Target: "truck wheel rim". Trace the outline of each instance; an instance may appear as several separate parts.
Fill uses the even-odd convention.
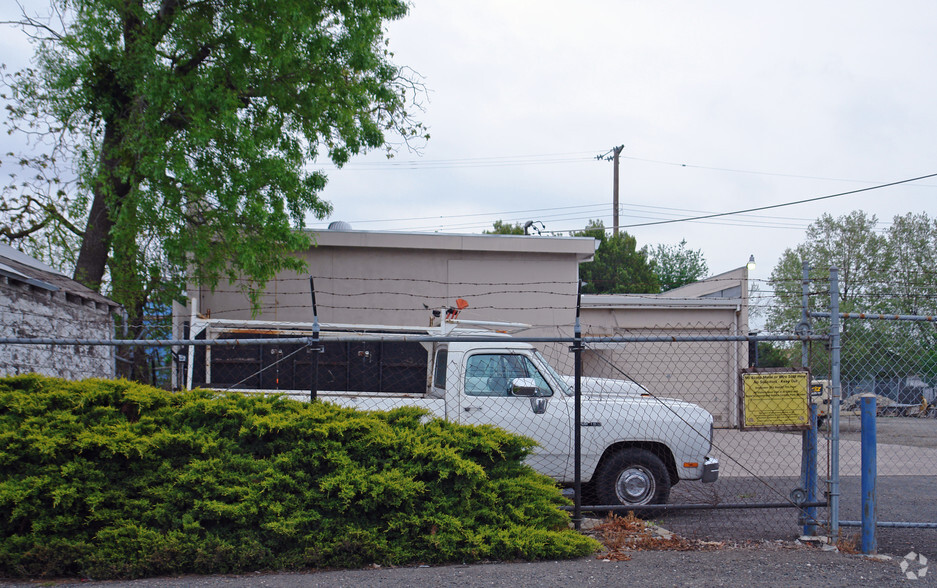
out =
[[[617,480],[616,487],[616,493],[621,503],[642,504],[648,504],[655,493],[656,489],[656,484],[653,475],[646,468],[639,466],[631,466],[622,471]]]

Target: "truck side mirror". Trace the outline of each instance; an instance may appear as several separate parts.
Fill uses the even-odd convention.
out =
[[[524,397],[533,397],[538,396],[540,391],[534,379],[530,378],[516,378],[511,381],[511,393],[513,396]]]

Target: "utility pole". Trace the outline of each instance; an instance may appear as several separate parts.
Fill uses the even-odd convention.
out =
[[[620,154],[624,147],[624,144],[613,148],[605,153],[594,157],[598,160],[613,161],[613,236],[619,235],[619,172]]]
[[[613,148],[613,164],[614,168],[613,173],[613,236],[617,237],[619,233],[619,172],[620,154],[623,149],[624,145],[621,145]]]

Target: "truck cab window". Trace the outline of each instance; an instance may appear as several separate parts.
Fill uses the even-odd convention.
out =
[[[441,348],[436,351],[435,357],[434,370],[433,387],[439,389],[446,389],[446,376],[448,361],[448,352],[446,348]]]
[[[510,389],[512,381],[516,378],[527,378],[534,379],[540,391],[539,396],[547,396],[552,395],[552,391],[546,381],[531,361],[523,355],[503,354],[475,354],[468,358],[465,375],[465,393],[472,396],[491,396],[506,397],[511,395]]]

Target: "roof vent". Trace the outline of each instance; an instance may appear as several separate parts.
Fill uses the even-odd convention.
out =
[[[328,226],[328,230],[337,231],[351,231],[352,229],[351,225],[345,221],[332,221]]]

